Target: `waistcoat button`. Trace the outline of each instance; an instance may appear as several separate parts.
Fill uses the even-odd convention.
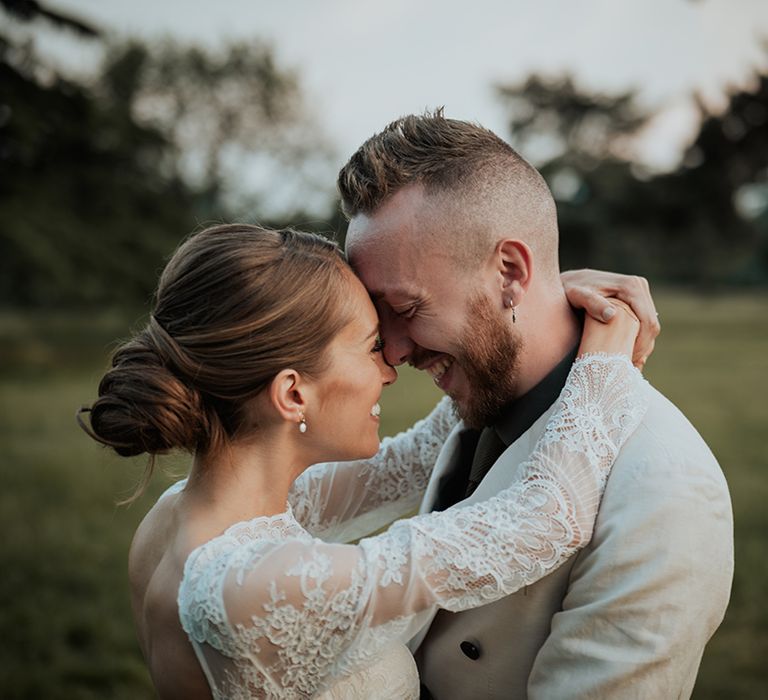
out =
[[[460,649],[468,658],[472,660],[476,660],[480,657],[481,653],[480,648],[477,644],[470,641],[464,641],[460,642]]]

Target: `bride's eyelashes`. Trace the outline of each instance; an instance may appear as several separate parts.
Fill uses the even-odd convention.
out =
[[[379,335],[377,335],[373,346],[371,351],[375,353],[380,352],[384,349],[385,345],[384,339]]]

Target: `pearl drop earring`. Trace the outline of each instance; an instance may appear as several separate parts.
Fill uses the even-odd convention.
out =
[[[307,425],[306,420],[303,413],[300,413],[299,431],[303,434],[306,433],[307,429]]]

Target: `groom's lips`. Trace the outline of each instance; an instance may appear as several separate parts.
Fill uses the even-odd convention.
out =
[[[447,393],[450,389],[452,381],[453,375],[454,364],[452,363],[443,373],[440,377],[434,379],[435,383],[442,391]]]
[[[440,353],[442,354],[434,355],[423,361],[413,364],[417,369],[425,371],[430,375],[437,386],[442,390],[447,392],[451,384],[452,370],[456,359],[449,355]]]

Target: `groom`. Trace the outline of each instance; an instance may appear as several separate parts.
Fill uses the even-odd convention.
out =
[[[582,325],[565,296],[558,265],[558,233],[554,201],[541,175],[495,134],[470,123],[446,119],[439,113],[400,118],[363,144],[339,173],[343,207],[350,220],[346,246],[350,262],[370,292],[380,316],[385,358],[393,365],[409,363],[428,372],[440,388],[452,397],[462,419],[439,454],[421,512],[486,498],[509,484],[539,438],[576,354]],[[684,416],[660,394],[655,392],[646,419],[622,451],[612,471],[590,545],[545,579],[496,603],[461,613],[438,612],[415,653],[426,697],[438,700],[494,698],[677,698],[690,696],[705,644],[722,620],[729,596],[733,565],[732,516],[727,486],[714,456]],[[641,365],[650,347],[647,337],[640,343],[636,360]],[[578,286],[580,273],[571,273],[570,283]]]

